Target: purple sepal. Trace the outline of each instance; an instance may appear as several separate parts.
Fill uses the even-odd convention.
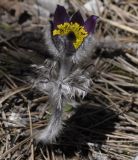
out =
[[[96,21],[98,17],[94,15],[93,15],[89,17],[84,24],[84,27],[88,33],[91,33],[89,32],[94,33],[95,28],[96,24]]]
[[[84,25],[84,21],[82,16],[81,15],[79,11],[77,11],[72,17],[70,21],[71,22],[75,23],[76,22],[82,26]]]
[[[54,14],[54,21],[53,22],[54,26],[53,26],[55,30],[57,26],[57,25],[62,24],[65,22],[69,22],[69,18],[67,13],[64,7],[59,5],[58,4]]]
[[[49,22],[51,26],[51,31],[55,30],[54,29],[54,26],[53,21],[50,20]]]

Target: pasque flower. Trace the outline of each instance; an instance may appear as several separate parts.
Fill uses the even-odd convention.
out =
[[[46,128],[37,133],[36,139],[45,143],[50,143],[55,140],[61,132],[63,127],[62,125],[63,113],[63,109],[65,105],[76,100],[76,97],[82,99],[91,91],[92,82],[91,75],[87,69],[87,64],[90,68],[91,61],[91,57],[95,51],[96,41],[92,34],[94,33],[97,17],[98,16],[91,15],[84,23],[84,21],[79,11],[77,12],[70,18],[66,12],[65,8],[59,5],[58,5],[55,12],[54,17],[53,25],[47,25],[44,31],[44,38],[45,46],[50,56],[50,57],[45,60],[43,67],[40,67],[40,74],[36,81],[35,85],[39,90],[48,95],[48,103],[53,109],[52,116]]]
[[[57,36],[59,35],[63,36],[67,36],[67,37],[71,42],[72,40],[73,45],[75,49],[79,48],[82,43],[87,36],[91,33],[93,33],[96,25],[96,21],[98,17],[94,15],[90,16],[84,23],[84,21],[79,11],[77,11],[70,19],[64,7],[59,5],[58,5],[55,12],[54,16],[53,27],[53,36]]]

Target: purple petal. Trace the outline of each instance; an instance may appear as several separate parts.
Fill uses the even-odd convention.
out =
[[[79,11],[77,11],[72,17],[70,21],[75,23],[76,22],[81,25],[84,25],[84,21]]]
[[[51,31],[55,30],[54,29],[54,26],[53,21],[49,20],[51,21],[49,21],[51,26]]]
[[[58,26],[56,25],[63,24],[65,22],[69,22],[69,18],[67,13],[64,7],[59,5],[58,4],[54,14],[54,19],[53,23],[54,25],[54,29]]]
[[[84,25],[84,27],[88,33],[91,33],[89,32],[94,33],[95,28],[96,24],[96,21],[98,17],[94,15],[93,15],[87,19]]]

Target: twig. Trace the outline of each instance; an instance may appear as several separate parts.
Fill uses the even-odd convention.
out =
[[[28,106],[28,113],[29,117],[30,131],[30,137],[34,136],[33,135],[32,130],[32,122],[30,110],[29,103]],[[34,152],[33,139],[31,137],[30,141],[31,145],[31,160],[34,160]]]
[[[109,24],[121,29],[122,29],[131,33],[138,35],[138,30],[133,29],[129,27],[122,24],[120,24],[114,21],[101,17],[99,18],[104,22],[109,23]]]

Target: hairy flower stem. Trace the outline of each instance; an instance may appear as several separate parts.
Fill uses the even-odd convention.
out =
[[[63,102],[62,95],[58,87],[57,86],[54,88],[57,88],[54,93],[51,93],[50,100],[53,110],[52,115],[47,127],[44,129],[43,130],[39,136],[38,141],[43,141],[45,143],[50,143],[54,140],[55,140],[57,136],[60,132],[62,128],[62,120],[63,106],[62,108]]]
[[[64,78],[68,76],[71,70],[72,66],[73,65],[70,57],[64,56],[63,59],[61,59],[59,63],[60,67],[59,75],[58,80],[62,81]]]
[[[57,134],[58,136],[62,129],[62,115],[63,111],[64,99],[65,98],[62,93],[62,86],[65,77],[66,78],[68,76],[71,70],[72,64],[70,57],[64,56],[59,61],[59,77],[58,75],[57,80],[55,84],[55,85],[52,86],[49,96],[49,99],[51,106],[53,109],[52,115],[47,127],[43,130],[39,136],[39,139],[37,140],[41,141],[41,140],[45,142],[45,143],[49,143],[56,139],[57,136]]]

